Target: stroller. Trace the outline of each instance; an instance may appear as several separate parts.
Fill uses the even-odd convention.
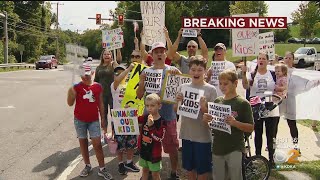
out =
[[[273,94],[271,93],[273,92],[265,92],[265,95],[267,96],[260,98],[259,96],[255,96],[248,98],[251,100],[249,101],[252,109],[254,119],[259,120],[262,118],[267,117],[267,116],[269,113],[270,112],[282,103],[282,99],[279,95]]]

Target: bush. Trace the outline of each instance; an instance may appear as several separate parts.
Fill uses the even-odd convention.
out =
[[[9,55],[8,60],[9,63],[17,63],[17,61],[14,55]]]
[[[27,62],[30,63],[34,63],[38,60],[35,58],[29,58]]]

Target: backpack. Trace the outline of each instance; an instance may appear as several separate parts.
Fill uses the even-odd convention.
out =
[[[250,100],[250,86],[247,90],[246,88],[246,98],[249,102]],[[269,70],[271,74],[274,81],[275,83],[276,81],[276,76],[275,71],[273,71]],[[254,73],[250,73],[252,81],[254,80],[255,76],[255,74]]]

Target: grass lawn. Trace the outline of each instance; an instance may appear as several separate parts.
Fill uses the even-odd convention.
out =
[[[277,43],[279,44],[275,44],[275,48],[276,54],[278,54],[280,56],[284,56],[286,51],[296,51],[299,47],[303,47],[303,44],[287,44]],[[229,48],[227,50],[227,60],[234,62],[239,62],[241,59],[241,57],[232,57],[232,50],[233,49]],[[213,48],[209,48],[209,58],[208,65],[210,65],[212,59],[211,59],[213,52]],[[319,52],[320,50],[320,44],[306,44],[306,46],[310,47],[308,46],[315,47]],[[186,56],[187,56],[187,52],[186,50],[178,52],[180,53]],[[247,60],[251,61],[257,57],[253,56],[251,57],[247,57]],[[200,49],[197,53],[197,54],[201,54],[201,53]]]
[[[29,68],[24,68],[20,67],[22,68],[12,67],[14,68],[7,68],[3,69],[5,68],[0,68],[0,72],[8,72],[12,71],[25,70],[33,70]]]
[[[305,126],[309,128],[312,128],[312,125],[314,121],[312,120],[307,119],[305,120],[298,120],[297,123],[298,123]],[[315,122],[317,123],[317,125],[315,129],[313,129],[313,131],[318,132],[320,131],[320,123],[319,122]]]
[[[316,160],[318,161],[303,161],[296,165],[294,169],[282,169],[285,171],[293,171],[291,170],[303,172],[309,175],[312,179],[319,180],[320,178],[320,173],[319,168],[320,170],[320,160]],[[281,171],[280,169],[279,171]]]

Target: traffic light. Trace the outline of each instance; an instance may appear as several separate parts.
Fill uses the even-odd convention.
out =
[[[101,14],[96,14],[96,23],[97,25],[101,25]]]
[[[123,14],[119,14],[121,15],[118,15],[118,26],[123,26],[124,24],[124,18]]]

